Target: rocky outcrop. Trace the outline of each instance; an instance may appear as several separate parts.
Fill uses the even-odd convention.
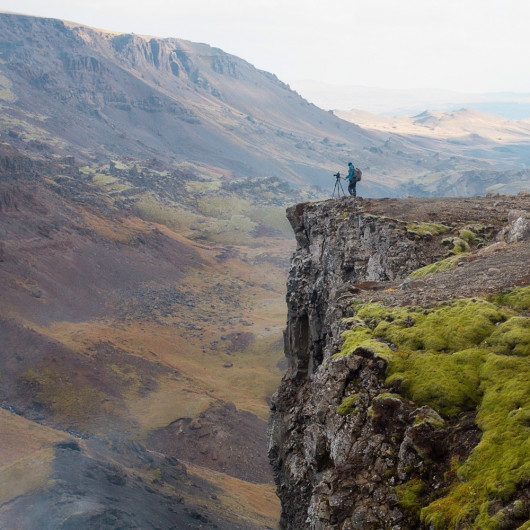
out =
[[[311,375],[336,346],[340,336],[340,320],[347,312],[352,286],[360,282],[375,282],[388,281],[404,277],[430,260],[431,256],[441,257],[445,252],[439,241],[430,235],[421,238],[412,229],[408,231],[406,222],[371,214],[358,205],[345,199],[342,203],[325,202],[314,204],[302,204],[289,209],[286,214],[293,227],[299,248],[293,259],[287,286],[288,323],[286,333],[286,354],[289,360],[290,373],[303,378]],[[332,349],[325,354],[325,346]]]
[[[507,229],[506,238],[507,242],[510,243],[521,241],[526,241],[530,240],[530,212],[522,210],[511,210],[508,215],[508,220],[510,224]]]
[[[384,303],[392,305],[410,303],[411,292],[419,292],[416,301],[428,300],[430,277],[403,282],[414,270],[454,254],[447,248],[449,238],[472,228],[483,235],[476,237],[457,272],[472,266],[478,279],[477,263],[482,263],[492,281],[490,290],[487,281],[474,284],[474,296],[500,288],[492,276],[504,276],[502,271],[488,266],[487,259],[508,249],[510,244],[477,258],[475,248],[489,246],[504,228],[510,211],[517,209],[521,215],[510,214],[505,240],[521,242],[519,225],[530,209],[528,196],[441,200],[366,201],[349,199],[297,205],[286,212],[295,232],[298,245],[290,271],[287,296],[288,316],[284,350],[290,366],[271,404],[269,453],[282,506],[281,528],[293,529],[371,529],[448,528],[419,521],[419,510],[451,485],[455,475],[450,462],[465,461],[481,438],[472,407],[464,407],[456,413],[442,414],[427,404],[410,398],[398,377],[391,383],[387,378],[389,358],[397,348],[389,340],[372,339],[369,319],[361,322],[355,309],[361,302],[388,295]],[[528,268],[523,265],[501,286],[528,284]],[[515,528],[522,522],[514,514],[513,505],[504,504],[504,528]],[[363,339],[346,348],[342,333],[357,325]],[[458,287],[446,285],[441,286],[448,299],[459,298]],[[530,247],[524,243],[516,243],[522,256],[530,256]],[[406,315],[399,324],[405,328],[414,326],[414,319]],[[435,281],[433,301],[439,299],[440,285]],[[391,322],[396,316],[380,317]]]

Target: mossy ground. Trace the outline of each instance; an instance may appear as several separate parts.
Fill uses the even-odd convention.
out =
[[[452,269],[457,266],[460,260],[462,259],[463,255],[454,255],[434,263],[427,265],[416,270],[412,272],[409,276],[412,278],[416,278],[421,277],[438,272]]]
[[[95,388],[87,385],[81,387],[74,383],[66,373],[55,372],[49,369],[37,370],[31,368],[22,374],[22,380],[35,387],[34,401],[49,410],[57,421],[69,428],[81,429],[94,428],[103,414],[111,412],[111,406],[108,396]]]
[[[346,416],[354,412],[355,410],[358,399],[358,395],[356,393],[345,398],[342,402],[337,408],[337,413],[342,416]]]
[[[419,500],[420,495],[425,491],[425,485],[420,479],[414,479],[404,484],[395,488],[399,499],[399,504],[403,510],[409,513],[417,512],[421,507]]]
[[[483,242],[483,239],[479,237],[476,233],[469,228],[464,228],[459,231],[459,237],[466,242],[471,245],[477,245]]]
[[[470,247],[469,243],[465,240],[459,237],[449,237],[442,240],[442,244],[446,244],[447,246],[452,245],[450,252],[455,255],[470,252]]]
[[[421,519],[436,529],[457,528],[500,528],[498,518],[491,508],[497,502],[506,503],[515,496],[518,489],[530,480],[530,369],[528,361],[530,354],[530,287],[525,287],[484,299],[458,300],[432,308],[403,307],[393,308],[374,303],[356,305],[357,313],[353,328],[345,333],[345,341],[341,354],[346,356],[359,348],[369,349],[388,360],[387,383],[401,381],[400,392],[420,405],[428,405],[447,418],[469,410],[477,410],[476,422],[484,434],[470,456],[456,470],[456,478],[444,495],[421,508]],[[415,506],[415,484],[413,489],[402,488],[400,499],[418,512],[421,506]]]
[[[472,248],[484,243],[484,240],[469,228],[465,228],[458,231],[458,237],[448,237],[442,240],[442,244],[450,248],[447,257],[443,259],[420,268],[412,272],[409,276],[413,278],[421,277],[438,272],[452,269],[456,267],[462,259],[471,252]],[[452,229],[444,225],[420,223],[418,228],[414,229],[416,225],[412,224],[407,225],[408,231],[422,235],[438,235],[446,233]]]
[[[406,226],[407,231],[411,233],[424,236],[425,235],[431,235],[433,236],[442,234],[447,233],[451,231],[451,227],[438,223],[417,222],[419,223],[408,223]]]

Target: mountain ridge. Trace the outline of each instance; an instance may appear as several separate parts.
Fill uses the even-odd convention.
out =
[[[280,173],[299,181],[301,171],[310,179],[337,158],[350,158],[334,144],[344,142],[355,149],[354,139],[370,145],[375,140],[355,126],[344,123],[305,101],[272,74],[258,70],[245,61],[204,44],[197,44],[177,39],[157,39],[128,34],[104,33],[94,29],[56,20],[14,15],[1,15],[2,53],[7,62],[0,68],[13,89],[4,86],[4,109],[24,122],[24,108],[47,117],[37,129],[31,116],[26,118],[28,129],[44,137],[46,129],[81,154],[91,147],[99,157],[117,154],[205,162],[249,176]],[[25,38],[30,32],[34,43],[42,41],[38,61],[32,44]],[[104,148],[97,140],[105,135],[111,141]],[[309,147],[316,142],[322,147],[318,152]],[[327,145],[320,143],[327,135],[331,141]],[[271,134],[271,141],[263,142],[264,136]]]

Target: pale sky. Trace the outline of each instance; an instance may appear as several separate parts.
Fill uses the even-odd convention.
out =
[[[468,92],[513,91],[530,93],[530,0],[252,0],[63,0],[0,0],[0,10],[59,18],[105,29],[164,37],[175,37],[206,43],[243,58],[259,68],[273,73],[286,82],[310,79],[340,85],[357,85],[387,88],[437,88]]]

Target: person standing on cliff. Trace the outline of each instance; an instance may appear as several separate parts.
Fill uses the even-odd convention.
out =
[[[351,196],[356,197],[356,190],[357,178],[355,168],[352,162],[348,162],[348,174],[346,178],[344,179],[349,181],[348,186],[348,190]]]

